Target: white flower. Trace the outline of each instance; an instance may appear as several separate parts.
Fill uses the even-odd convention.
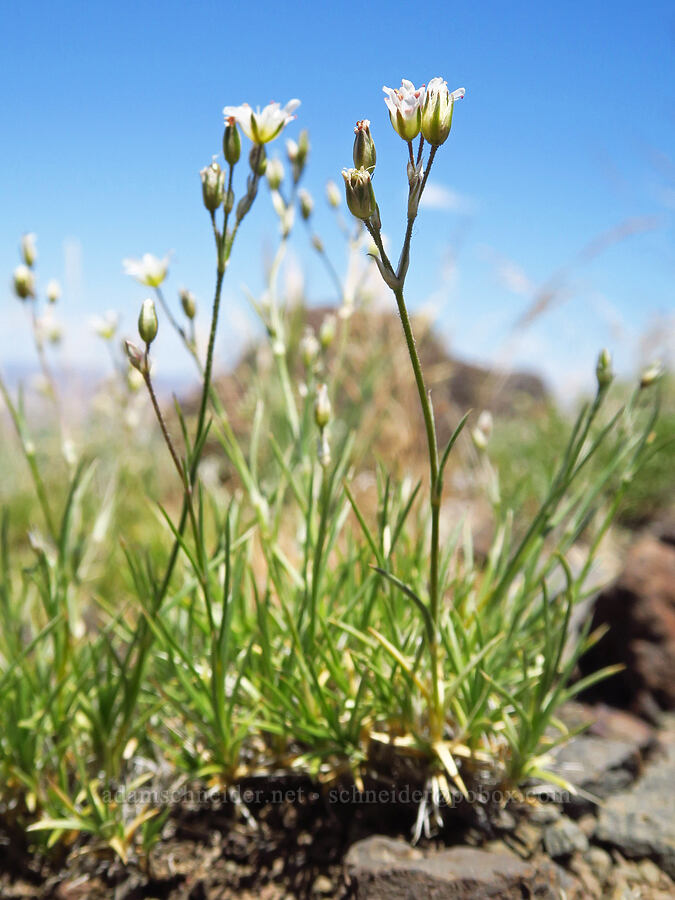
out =
[[[160,260],[152,254],[146,253],[141,260],[131,259],[124,259],[123,263],[125,274],[129,275],[137,280],[141,283],[151,287],[158,287],[164,280],[167,274],[169,262],[169,255]]]
[[[101,316],[92,317],[89,323],[96,334],[105,340],[111,340],[114,336],[117,329],[119,318],[118,313],[109,309]]]
[[[56,303],[61,296],[61,288],[59,282],[55,279],[51,279],[46,286],[46,296],[49,302],[53,304]]]
[[[24,261],[27,266],[32,267],[37,257],[36,242],[37,238],[34,233],[25,233],[21,240],[21,254]]]
[[[259,106],[255,112],[247,103],[237,106],[226,106],[223,110],[225,120],[234,119],[240,126],[248,138],[256,144],[265,144],[276,138],[285,126],[296,117],[292,113],[300,104],[299,99],[291,99],[282,110],[279,103],[275,102],[269,104],[261,111]]]
[[[421,128],[424,138],[434,146],[438,146],[445,142],[450,132],[452,121],[453,109],[455,100],[462,99],[466,93],[464,87],[449,93],[446,82],[440,76],[431,80],[427,86],[422,113]]]
[[[63,333],[61,325],[57,322],[50,308],[45,313],[36,319],[36,327],[39,343],[46,342],[52,344],[59,344]]]
[[[393,89],[384,86],[385,102],[389,110],[392,125],[399,135],[406,141],[411,141],[419,134],[421,126],[421,110],[425,95],[425,86],[423,85],[418,89],[408,80],[402,79],[401,88]]]

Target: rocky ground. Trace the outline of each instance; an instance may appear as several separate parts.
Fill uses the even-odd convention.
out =
[[[414,847],[409,843],[409,811],[383,807],[378,830],[374,809],[335,808],[310,785],[294,784],[301,803],[262,804],[255,811],[258,828],[236,819],[225,805],[184,811],[170,823],[169,836],[152,852],[148,868],[124,867],[96,854],[74,853],[58,870],[32,862],[9,877],[11,848],[4,848],[0,895],[7,900],[38,898],[61,900],[166,898],[170,900],[208,900],[257,897],[265,900],[322,897],[386,900],[390,898],[542,898],[610,898],[614,900],[666,900],[675,894],[675,715],[667,715],[656,729],[625,712],[576,704],[564,710],[570,726],[590,719],[595,723],[556,754],[554,769],[580,787],[578,792],[512,804],[486,822],[453,821],[454,810],[447,810],[445,840],[427,840]]]

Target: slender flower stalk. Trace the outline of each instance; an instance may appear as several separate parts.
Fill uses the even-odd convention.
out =
[[[364,169],[343,170],[348,205],[353,215],[363,221],[378,250],[375,260],[384,281],[394,293],[412,367],[424,421],[429,462],[431,523],[428,596],[428,627],[426,632],[431,674],[431,686],[429,710],[429,736],[432,747],[440,743],[444,738],[445,718],[440,652],[440,613],[441,587],[439,581],[440,539],[440,513],[443,485],[443,466],[453,441],[440,457],[431,397],[426,385],[413,331],[404,296],[404,285],[408,269],[413,228],[418,209],[438,147],[447,139],[451,126],[454,101],[464,96],[464,88],[449,94],[444,80],[435,77],[426,87],[416,89],[412,83],[404,79],[399,90],[384,87],[385,100],[393,127],[406,142],[408,149],[407,173],[409,188],[406,231],[397,267],[393,267],[387,255],[382,241],[379,214],[368,172]],[[365,157],[366,139],[357,135],[354,154],[359,147],[359,161]],[[425,139],[431,145],[426,167],[422,158]],[[419,134],[420,140],[416,158],[412,142]]]

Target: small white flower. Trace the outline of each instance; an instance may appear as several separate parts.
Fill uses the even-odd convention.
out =
[[[55,279],[51,279],[46,286],[46,295],[48,302],[52,304],[56,303],[61,296],[61,288],[59,282]]]
[[[291,99],[283,109],[278,102],[269,103],[261,112],[259,106],[255,111],[246,103],[239,106],[226,106],[223,110],[225,120],[234,119],[240,126],[248,138],[256,144],[265,144],[276,138],[286,125],[296,117],[292,113],[301,104],[299,99]]]
[[[24,261],[27,266],[32,267],[34,264],[37,258],[36,242],[37,238],[35,233],[25,233],[21,240],[21,254]]]
[[[385,102],[389,110],[392,125],[399,135],[406,141],[411,141],[419,134],[421,126],[421,111],[425,96],[425,85],[417,89],[410,80],[402,79],[401,88],[393,89],[384,86]]]
[[[117,329],[119,318],[118,313],[109,309],[101,316],[95,316],[90,319],[90,324],[92,328],[97,335],[105,340],[111,340],[114,336]]]
[[[164,280],[167,274],[169,262],[169,254],[160,260],[159,258],[146,252],[140,260],[128,258],[123,260],[125,274],[129,275],[137,280],[141,283],[151,287],[158,287]]]
[[[44,342],[52,344],[58,344],[62,337],[63,332],[61,326],[55,318],[50,308],[45,313],[36,319],[36,326],[38,339],[41,343]]]

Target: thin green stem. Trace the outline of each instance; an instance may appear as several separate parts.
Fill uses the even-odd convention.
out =
[[[151,401],[158,422],[165,442],[182,483],[184,483],[184,471],[176,450],[167,428],[166,423],[160,408],[153,385],[150,373],[148,355],[149,346],[146,345],[143,370],[142,373]]]
[[[440,489],[438,444],[430,396],[427,390],[411,324],[401,287],[394,291],[418,391],[426,430],[430,470],[431,520],[429,591],[429,611],[433,627],[433,631],[429,643],[432,689],[432,703],[430,711],[430,731],[432,741],[441,740],[443,732],[443,717],[439,665],[439,624],[440,602],[439,578],[440,534],[440,508],[441,502]]]

